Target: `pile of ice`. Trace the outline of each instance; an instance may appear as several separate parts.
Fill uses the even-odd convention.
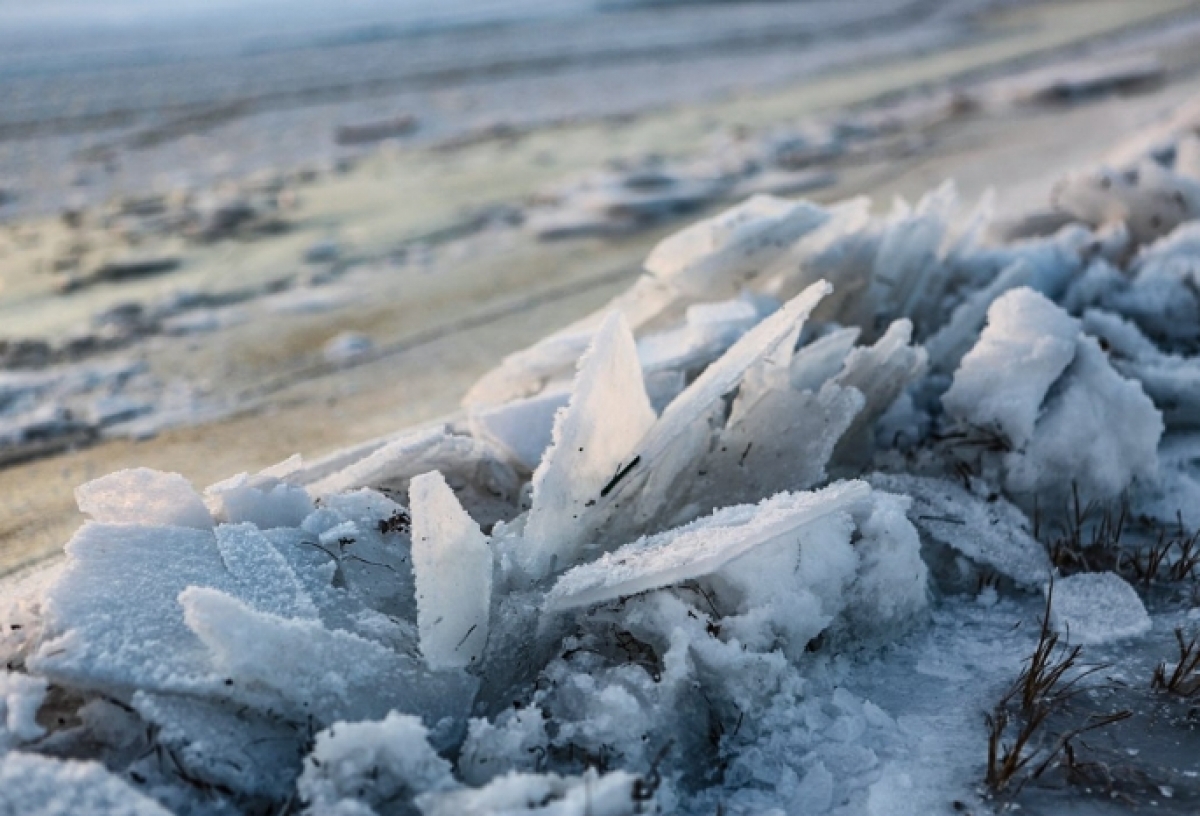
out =
[[[89,809],[131,813],[538,814],[726,813],[890,813],[917,794],[904,762],[906,732],[887,711],[840,688],[882,646],[927,623],[930,600],[988,583],[991,592],[1041,591],[1052,571],[1027,515],[1039,501],[1045,519],[1074,492],[1089,500],[1127,495],[1135,513],[1159,513],[1180,469],[1158,469],[1160,443],[1196,423],[1198,232],[1185,223],[1157,242],[1138,225],[1158,199],[1111,190],[1122,205],[1035,239],[989,244],[987,205],[963,217],[949,186],[879,218],[860,200],[829,207],[759,196],[664,240],[648,257],[645,276],[602,311],[507,359],[469,392],[466,421],[375,441],[307,466],[296,457],[255,475],[241,474],[197,493],[182,477],[142,469],[110,474],[77,490],[87,522],[66,547],[66,561],[9,594],[0,625],[0,800],[28,813]],[[1086,633],[1090,641],[1142,632],[1144,612],[1119,577],[1077,581],[1079,603],[1057,607],[1067,630],[1093,596],[1107,614]]]

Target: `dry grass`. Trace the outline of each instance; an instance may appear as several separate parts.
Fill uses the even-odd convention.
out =
[[[1070,702],[1077,694],[1088,689],[1082,682],[1106,667],[1101,665],[1083,666],[1080,662],[1083,647],[1060,644],[1059,636],[1051,630],[1049,622],[1052,608],[1053,588],[1051,584],[1041,622],[1037,644],[1020,675],[986,718],[988,729],[986,783],[993,794],[1015,797],[1026,784],[1043,776],[1047,771],[1066,760],[1072,766],[1076,764],[1073,741],[1084,733],[1102,728],[1132,716],[1131,711],[1120,711],[1106,715],[1089,717],[1083,722],[1056,735],[1051,733],[1048,724],[1052,716],[1065,712]]]
[[[1143,517],[1139,522],[1139,533],[1150,533],[1152,543],[1138,544],[1130,541],[1131,521],[1127,502],[1083,504],[1073,485],[1072,497],[1064,514],[1044,536],[1039,512],[1035,510],[1034,535],[1043,541],[1052,563],[1063,576],[1083,572],[1112,571],[1143,587],[1166,583],[1177,583],[1196,580],[1200,559],[1200,531],[1187,531],[1180,512],[1173,528]]]
[[[1167,662],[1162,662],[1156,667],[1151,684],[1152,688],[1185,697],[1194,697],[1200,690],[1200,639],[1200,635],[1194,635],[1190,638],[1186,638],[1181,627],[1174,630],[1180,657],[1168,676],[1167,671]]]

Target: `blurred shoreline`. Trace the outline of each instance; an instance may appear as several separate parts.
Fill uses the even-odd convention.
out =
[[[1183,0],[1019,4],[975,19],[968,38],[884,58],[876,54],[755,89],[688,98],[667,82],[647,90],[670,98],[635,116],[589,116],[530,126],[482,126],[468,138],[440,138],[420,116],[413,135],[358,145],[292,166],[287,150],[269,143],[258,156],[270,159],[254,173],[222,158],[218,148],[242,127],[261,134],[297,112],[253,113],[176,134],[161,121],[99,134],[106,139],[161,130],[166,140],[144,149],[120,148],[114,178],[132,183],[128,157],[167,156],[189,172],[193,159],[212,176],[188,173],[183,195],[127,193],[89,181],[97,201],[40,216],[14,215],[0,229],[0,344],[27,343],[27,360],[0,372],[0,420],[20,443],[0,449],[0,543],[0,573],[56,552],[78,521],[72,488],[113,469],[142,465],[183,473],[199,485],[301,453],[309,458],[454,412],[466,386],[505,355],[600,306],[635,276],[650,246],[681,223],[757,190],[828,202],[865,194],[884,207],[892,195],[914,198],[951,177],[970,201],[1001,179],[995,202],[1002,215],[1045,205],[1050,181],[1064,169],[1100,160],[1119,138],[1146,126],[1198,92],[1200,4]],[[281,129],[333,151],[337,125],[385,124],[402,113],[361,100],[362,117],[331,116],[308,128],[290,123]],[[47,156],[97,134],[43,138]],[[57,170],[75,173],[74,159],[64,152]],[[680,61],[678,83],[686,85],[690,63]]]
[[[554,14],[545,2],[501,16],[467,2],[456,24],[424,20],[416,11],[337,25],[322,18],[268,33],[267,21],[234,15],[223,37],[204,28],[119,28],[107,34],[0,34],[0,76],[7,100],[0,110],[0,181],[10,200],[0,211],[1,220],[54,213],[65,206],[94,206],[114,196],[191,190],[266,169],[328,166],[359,152],[336,144],[337,128],[408,116],[415,127],[398,137],[399,144],[418,146],[461,140],[492,132],[626,116],[794,83],[823,73],[950,47],[979,37],[978,15],[999,3],[994,0],[873,0],[861,3],[795,2],[623,5],[597,9],[571,2]]]

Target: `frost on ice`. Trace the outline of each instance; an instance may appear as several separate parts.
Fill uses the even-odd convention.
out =
[[[564,575],[547,595],[547,607],[552,610],[597,604],[707,575],[761,545],[790,536],[800,538],[805,527],[830,515],[848,512],[855,504],[865,502],[870,491],[864,483],[851,483],[810,494],[781,494],[757,507],[732,507],[681,528],[634,542]]]
[[[1119,576],[1110,572],[1076,574],[1056,582],[1052,587],[1051,625],[1073,643],[1096,644],[1142,635],[1149,631],[1152,624],[1144,605],[1133,588]]]
[[[181,476],[136,468],[79,487],[78,506],[90,517],[66,546],[66,558],[1,604],[0,806],[25,812],[201,813],[463,814],[808,813],[887,813],[901,799],[912,813],[946,804],[946,785],[971,799],[966,759],[930,753],[927,714],[904,714],[907,696],[967,695],[985,669],[1017,662],[991,655],[994,643],[1018,637],[1010,617],[1053,581],[1053,625],[1075,643],[1142,636],[1151,621],[1134,587],[1115,574],[1085,572],[1038,540],[1106,501],[1123,501],[1139,525],[1194,519],[1200,484],[1191,432],[1200,426],[1200,302],[1193,279],[1200,257],[1192,191],[1200,149],[1193,138],[1155,167],[1135,158],[1065,180],[1056,193],[1055,229],[1011,239],[993,236],[990,202],[964,213],[951,184],[878,217],[864,199],[829,206],[760,196],[663,240],[647,258],[645,275],[599,311],[506,359],[469,391],[463,418],[378,439],[306,464],[297,458],[196,491]],[[102,764],[65,761],[40,754],[96,758]]]

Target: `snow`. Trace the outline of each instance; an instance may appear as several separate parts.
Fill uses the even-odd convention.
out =
[[[168,816],[171,812],[111,774],[99,762],[61,761],[36,755],[13,752],[0,757],[0,812],[30,816],[77,816],[81,814],[105,814],[109,816]]]
[[[421,653],[432,670],[468,667],[480,658],[487,640],[492,589],[493,555],[486,538],[462,508],[441,475],[434,472],[413,478],[410,487],[412,522],[413,559]]]
[[[484,816],[488,814],[502,814],[514,816],[635,816],[645,804],[635,796],[638,778],[626,772],[617,771],[602,776],[593,770],[577,778],[564,778],[554,774],[537,775],[513,773],[495,780],[483,788],[438,794],[432,793],[422,795],[417,802],[423,816]]]
[[[43,679],[0,670],[0,756],[9,749],[42,737],[47,732],[36,720],[36,715],[44,700],[48,689],[48,683]]]
[[[411,800],[415,796],[457,787],[448,762],[440,757],[428,743],[426,730],[419,718],[392,712],[378,722],[339,722],[318,733],[297,785],[298,792],[311,813],[325,813],[347,802],[359,803],[370,808],[381,808],[390,802]]]
[[[209,486],[204,491],[206,503],[214,518],[220,522],[232,523],[247,522],[264,529],[299,526],[313,508],[312,499],[303,488],[291,484],[285,481],[303,466],[298,456],[253,476],[243,473]]]
[[[1157,473],[1157,447],[1165,428],[1160,413],[1138,384],[1116,374],[1094,338],[1083,338],[1078,342],[1076,357],[1058,394],[1049,400],[1026,452],[1010,454],[1008,487],[1016,493],[1058,489],[1073,482],[1087,498],[1112,499],[1121,494],[1136,477],[1151,478]]]
[[[1003,295],[988,310],[988,324],[979,341],[963,359],[942,402],[951,417],[978,428],[993,429],[1003,434],[1014,447],[1023,447],[1031,439],[1041,406],[1050,388],[1074,358],[1079,324],[1045,297],[1027,288],[1020,288]]]
[[[1143,635],[1151,629],[1152,622],[1141,599],[1130,585],[1116,574],[1108,572],[1078,574],[1056,581],[1052,586],[1051,623],[1054,629],[1073,643],[1084,644],[1099,644]]]

